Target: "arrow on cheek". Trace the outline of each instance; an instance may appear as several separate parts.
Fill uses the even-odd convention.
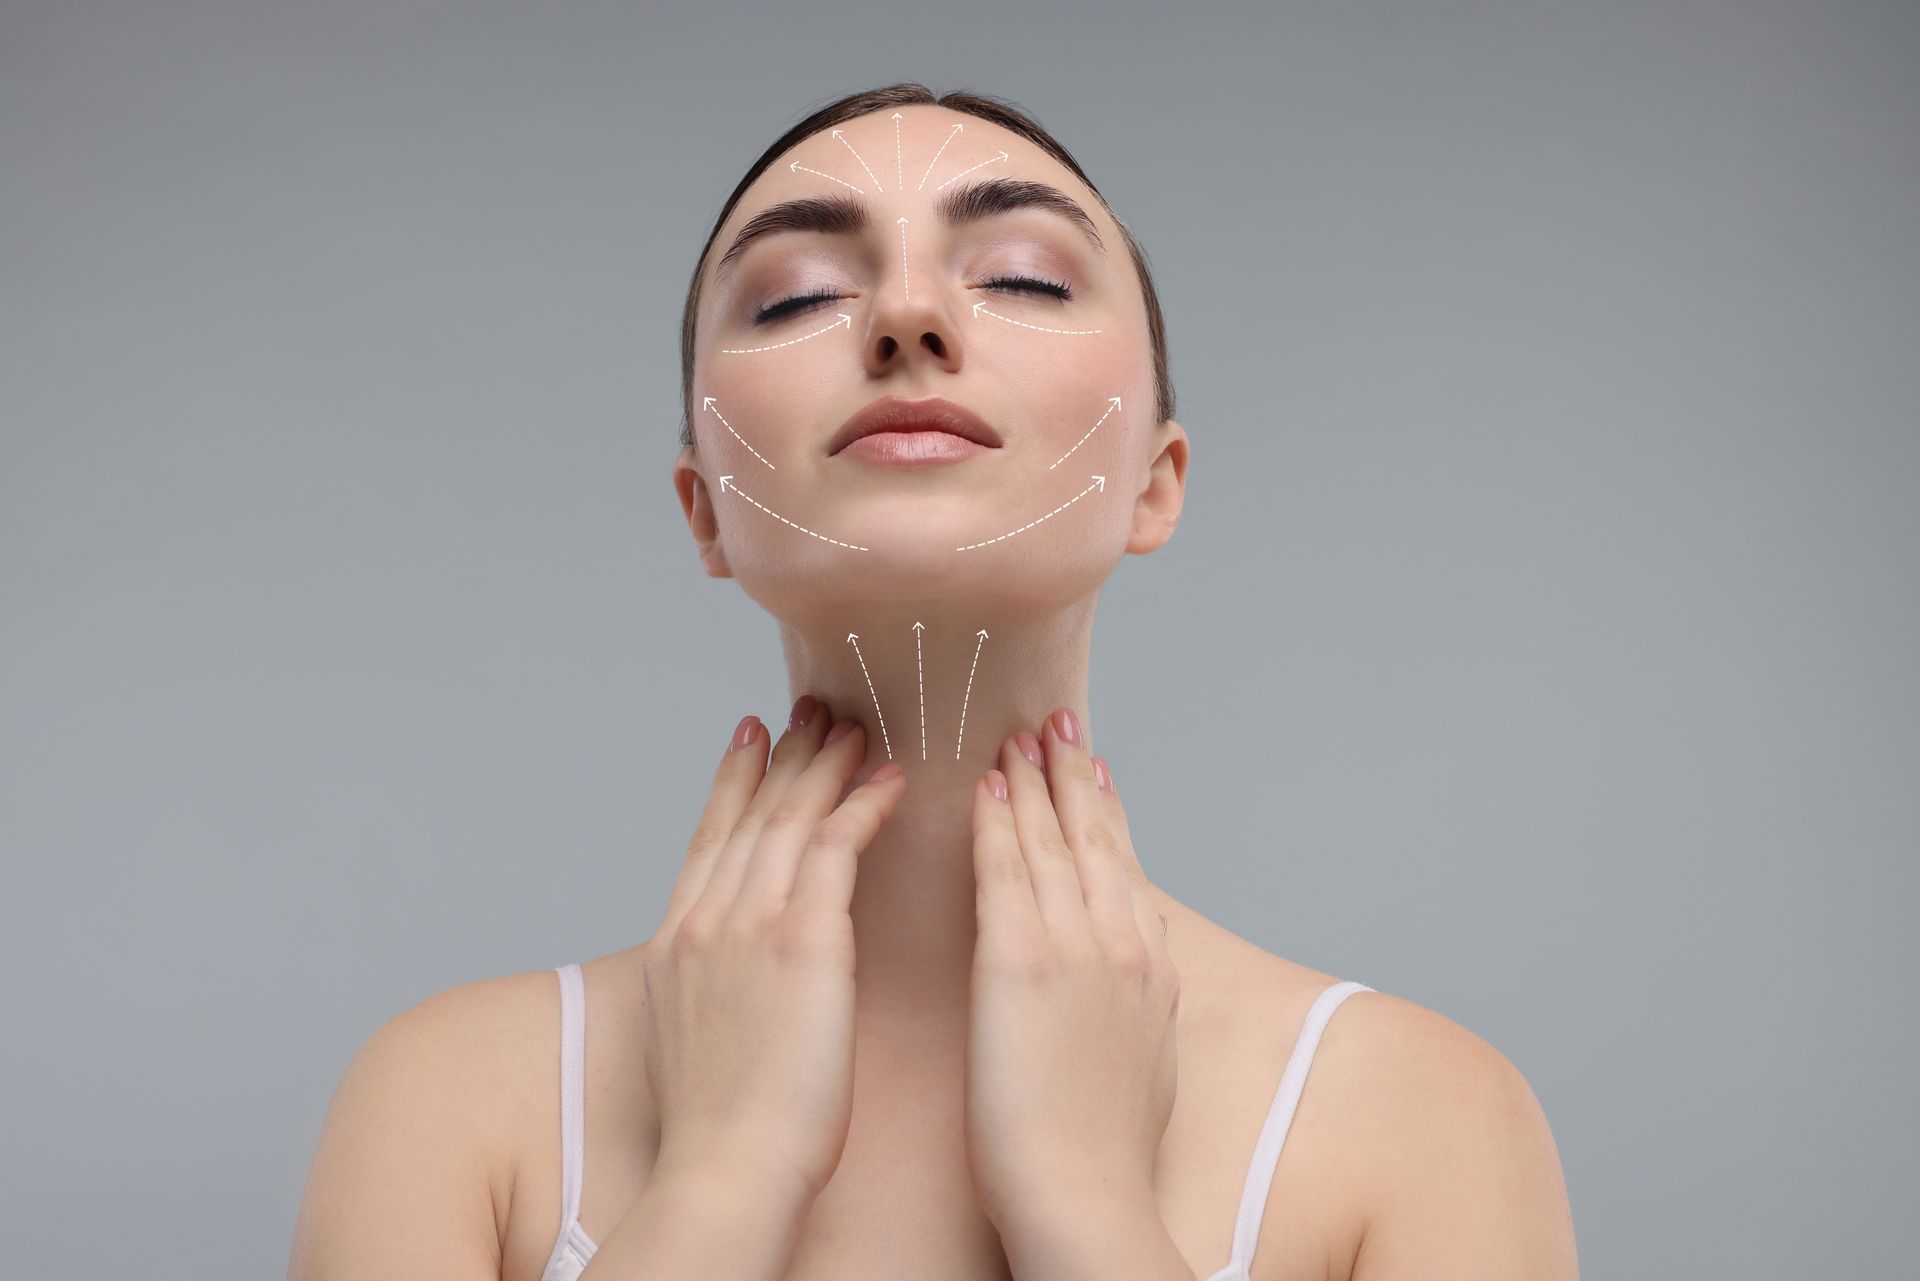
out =
[[[773,464],[758,453],[725,419],[714,406],[715,397],[707,396],[704,400],[703,408],[713,413],[744,446],[771,469],[777,469]]]
[[[973,305],[973,313],[976,318],[983,312],[987,315],[1024,327],[1044,332],[1063,334],[1094,334],[1102,331],[1098,329],[1084,330],[1067,330],[1033,325],[987,310],[985,302],[978,302]]]
[[[1121,408],[1121,398],[1117,396],[1109,397],[1110,403],[1110,408],[1081,439],[1054,463],[1049,465],[1049,470],[1057,466],[1062,462],[1084,442],[1113,411]]]
[[[780,343],[751,349],[720,349],[724,354],[748,354],[773,350],[800,342],[842,326],[851,331],[852,324],[851,315],[844,313],[837,313],[837,318],[834,323],[806,335]]]

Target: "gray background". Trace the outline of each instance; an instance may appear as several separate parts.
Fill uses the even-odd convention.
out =
[[[1796,1277],[1910,1269],[1917,1179],[1912,928],[1920,780],[1919,297],[1920,14],[1897,4],[1331,4],[1320,8],[787,6],[9,3],[0,12],[0,799],[7,1030],[0,1205],[10,1275],[278,1276],[324,1108],[352,1052],[383,1020],[448,985],[600,955],[651,933],[725,736],[740,714],[786,711],[773,623],[734,585],[701,574],[668,482],[677,421],[677,317],[694,253],[737,174],[787,125],[831,96],[904,78],[1007,95],[1055,129],[1142,237],[1163,291],[1192,472],[1182,530],[1162,554],[1125,562],[1105,594],[1092,690],[1098,748],[1113,759],[1149,869],[1174,894],[1266,948],[1438,1009],[1501,1048],[1533,1082],[1559,1140],[1588,1277]]]

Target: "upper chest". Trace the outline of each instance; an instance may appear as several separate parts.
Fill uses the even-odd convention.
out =
[[[963,1047],[949,1031],[900,1054],[860,1055],[890,1065],[888,1074],[856,1072],[853,1119],[840,1164],[804,1220],[788,1276],[793,1281],[848,1281],[868,1277],[1008,1278],[1000,1239],[975,1202],[964,1150]],[[1200,1281],[1228,1264],[1250,1160],[1310,994],[1265,1021],[1182,1017],[1179,1092],[1154,1170],[1161,1221]],[[659,1139],[631,1029],[607,1017],[587,1040],[584,1079],[584,1147],[578,1224],[595,1242],[605,1240],[647,1183]],[[1348,1274],[1339,1260],[1351,1261],[1348,1222],[1352,1197],[1329,1158],[1327,1136],[1337,1119],[1321,1115],[1303,1095],[1266,1197],[1253,1270],[1254,1281],[1319,1281]],[[519,1103],[524,1116],[503,1237],[503,1281],[538,1281],[561,1226],[562,1153],[556,1068]]]

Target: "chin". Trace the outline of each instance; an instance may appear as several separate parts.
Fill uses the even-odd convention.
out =
[[[1022,549],[1015,540],[979,551],[955,552],[956,543],[921,530],[914,538],[878,545],[871,552],[792,557],[747,571],[737,564],[735,578],[752,599],[774,617],[797,627],[831,632],[875,615],[923,607],[953,615],[954,610],[985,620],[1044,615],[1069,606],[1096,591],[1113,566],[1065,557],[1036,543]]]

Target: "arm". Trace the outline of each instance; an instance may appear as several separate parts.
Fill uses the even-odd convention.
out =
[[[1355,1260],[1351,1281],[1578,1281],[1578,1268],[1572,1217],[1557,1148],[1539,1102],[1522,1074],[1493,1047],[1452,1022],[1427,1011],[1402,1047],[1407,1054],[1396,1073],[1404,1088],[1371,1146],[1379,1178]]]
[[[1010,1218],[1001,1237],[1012,1276],[1018,1281],[1028,1277],[1060,1281],[1092,1281],[1126,1277],[1130,1281],[1195,1281],[1195,1274],[1167,1230],[1151,1195],[1121,1195],[1094,1178],[1081,1184],[1061,1187],[1058,1200],[1024,1207]]]
[[[397,1281],[433,1275],[455,1281],[499,1281],[501,1262],[494,1191],[501,1137],[481,1124],[489,1109],[473,1107],[472,1063],[485,1060],[470,1031],[494,1004],[494,988],[483,982],[448,990],[403,1012],[376,1031],[353,1057],[329,1105],[297,1219],[287,1281]]]

